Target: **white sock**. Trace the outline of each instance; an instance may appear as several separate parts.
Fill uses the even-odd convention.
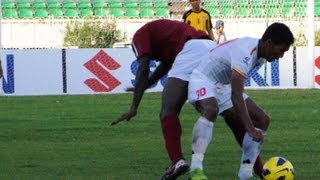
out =
[[[214,124],[214,123],[201,116],[195,124],[193,129],[192,148],[192,152],[193,150],[191,165],[190,169],[191,171],[197,168],[203,169],[203,163],[204,155],[206,151],[207,147],[210,142],[212,138],[212,131]]]
[[[250,137],[248,133],[246,133],[243,140],[242,147],[242,152],[243,150],[240,167],[238,175],[240,179],[246,179],[252,176],[253,176],[253,167],[257,157],[259,155],[260,151],[260,143],[255,141]]]

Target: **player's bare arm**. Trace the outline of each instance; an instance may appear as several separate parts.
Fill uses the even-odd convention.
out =
[[[145,55],[143,55],[138,61],[139,65],[138,70],[136,76],[136,82],[135,86],[134,95],[131,107],[131,109],[133,109],[137,110],[143,95],[148,86],[148,78],[150,70],[149,68],[150,58],[149,56]]]
[[[237,71],[233,69],[232,68],[231,87],[232,91],[231,95],[231,99],[236,113],[243,124],[245,128],[248,133],[255,141],[259,142],[263,142],[263,135],[261,131],[255,129],[255,128],[250,117],[247,109],[246,104],[243,98],[244,87],[245,77]]]
[[[128,121],[137,114],[137,110],[140,103],[145,90],[147,89],[148,85],[148,78],[150,70],[149,68],[150,58],[149,56],[145,55],[143,55],[138,61],[139,65],[136,76],[136,82],[134,90],[133,98],[132,103],[129,109],[126,113],[122,114],[121,116],[111,123],[111,125],[114,125],[120,122],[125,120]]]
[[[157,67],[150,77],[149,78],[148,82],[148,86],[150,86],[157,82],[160,79],[167,74],[170,69],[171,69],[172,65],[172,63],[164,62],[162,61]]]
[[[171,68],[172,67],[172,63],[161,62],[157,67],[150,77],[149,76],[148,83],[148,87],[154,84],[155,83],[164,76],[166,75]],[[125,89],[127,92],[134,92],[135,88],[136,87],[129,87]]]
[[[214,35],[212,29],[209,29],[208,32],[209,35],[212,40],[214,40]]]
[[[207,23],[207,30],[208,34],[212,40],[214,40],[214,36],[212,28],[212,25],[211,27],[208,21]]]

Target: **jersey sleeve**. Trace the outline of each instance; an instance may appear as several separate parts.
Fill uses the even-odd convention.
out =
[[[139,59],[142,55],[146,54],[152,56],[151,40],[150,33],[147,31],[137,31],[133,38],[132,45],[132,47],[136,57]]]
[[[207,25],[209,29],[212,29],[213,27],[210,14],[208,11],[204,10],[203,11],[208,15],[208,19],[206,20],[208,20]]]
[[[182,22],[186,23],[187,14],[187,10],[186,13],[185,11],[182,17]]]
[[[238,54],[238,56],[236,56],[232,57],[231,67],[240,74],[244,77],[247,77],[248,72],[250,71],[252,67],[254,62],[253,62],[254,60],[252,55],[241,53],[243,54]]]
[[[233,47],[232,49],[231,60],[231,67],[245,77],[247,77],[248,72],[258,63],[257,52],[257,48],[256,46],[252,47],[251,42],[245,42],[247,43],[238,44],[238,45]],[[255,39],[253,42],[255,43]]]
[[[192,12],[193,11],[189,10],[185,12],[184,13],[182,17],[182,22],[189,24],[190,24],[190,20],[188,23],[188,20],[187,20],[189,16]]]

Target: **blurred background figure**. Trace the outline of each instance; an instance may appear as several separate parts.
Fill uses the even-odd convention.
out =
[[[183,22],[184,22],[194,27],[195,29],[200,30],[207,32],[210,37],[214,40],[213,31],[212,32],[213,25],[212,25],[210,13],[201,7],[202,0],[189,0],[189,2],[192,8],[184,13],[183,16]]]
[[[213,32],[214,36],[214,41],[218,44],[225,42],[227,40],[224,30],[224,22],[222,20],[218,20],[215,25],[215,28]]]

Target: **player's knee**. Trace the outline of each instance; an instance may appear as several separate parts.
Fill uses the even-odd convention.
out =
[[[199,103],[197,108],[201,113],[202,116],[209,120],[213,122],[216,120],[218,113],[218,108],[215,104],[209,103]]]
[[[269,115],[265,114],[262,116],[261,116],[259,124],[260,127],[259,128],[266,131],[267,130],[270,123],[270,119]]]
[[[170,101],[163,102],[162,105],[160,113],[160,118],[165,117],[165,116],[174,114],[175,115],[179,115],[183,105],[184,105],[185,100],[183,98],[179,98],[179,99],[173,99]],[[180,99],[183,99],[183,101],[181,100]]]
[[[176,115],[177,116],[180,114],[175,110],[171,110],[173,111],[161,111],[159,115],[160,119],[161,120],[167,117],[167,116],[171,116]]]
[[[264,123],[264,125],[266,128],[267,129],[270,123],[270,119],[269,115],[265,114]]]

